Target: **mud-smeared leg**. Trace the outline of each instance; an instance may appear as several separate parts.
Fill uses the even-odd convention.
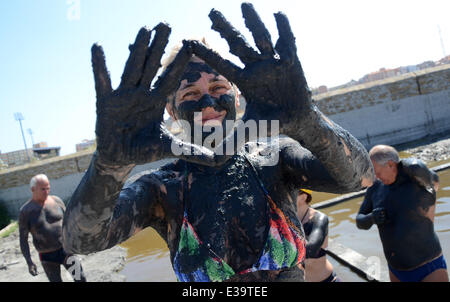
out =
[[[59,263],[49,262],[43,262],[45,261],[41,262],[41,263],[44,269],[44,271],[46,275],[50,282],[62,282],[60,265]]]

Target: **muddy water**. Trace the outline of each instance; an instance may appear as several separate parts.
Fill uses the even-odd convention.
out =
[[[127,248],[127,262],[121,273],[127,276],[128,281],[159,281],[171,282],[176,280],[169,258],[169,251],[166,244],[158,234],[152,228],[147,228],[137,234],[121,245]],[[329,231],[329,237],[367,257],[374,256],[379,257],[381,265],[387,265],[383,253],[376,226],[367,231],[356,229],[355,218],[364,197],[360,197],[325,209],[320,210],[328,215],[330,220]],[[435,228],[441,243],[446,259],[450,259],[450,169],[440,173],[440,189],[437,195],[437,203],[435,219]],[[343,281],[360,282],[366,281],[330,257],[328,257],[336,272]],[[335,194],[320,193],[314,192],[313,197],[315,203],[339,196]],[[445,162],[438,162],[428,166],[436,166]],[[408,153],[402,156],[407,157]]]
[[[121,245],[127,249],[127,262],[121,273],[125,275],[130,282],[147,281],[168,282],[177,281],[170,262],[168,246],[161,237],[151,228],[146,228],[134,236],[123,243]]]
[[[125,275],[128,282],[142,282],[146,281],[153,282],[175,282],[177,281],[170,262],[169,255],[169,251],[166,244],[156,232],[152,228],[147,228],[142,231],[122,244],[122,246],[127,248],[127,262],[121,273]],[[364,282],[365,280],[356,275],[349,269],[342,265],[332,258],[328,257],[334,268],[337,274],[343,281],[360,282]]]

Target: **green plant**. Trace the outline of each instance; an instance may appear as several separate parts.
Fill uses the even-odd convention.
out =
[[[1,234],[0,238],[4,238],[9,236],[11,233],[15,232],[18,228],[18,222],[16,221],[14,221],[9,229]]]

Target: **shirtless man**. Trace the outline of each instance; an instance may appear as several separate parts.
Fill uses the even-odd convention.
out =
[[[305,279],[309,282],[339,282],[340,280],[333,271],[333,266],[327,259],[325,250],[328,245],[328,216],[323,213],[312,208],[310,206],[312,199],[312,191],[305,189],[301,189],[298,191],[297,202],[297,214],[303,226],[306,237],[306,258],[305,262],[306,268],[306,274]]]
[[[429,170],[423,162],[413,158],[400,160],[398,153],[392,146],[379,145],[372,148],[369,153],[378,179],[373,186],[368,189],[356,219],[357,228],[368,230],[375,223],[378,227],[380,237],[389,268],[391,282],[448,281],[448,275],[445,262],[439,240],[434,230],[434,219],[436,203],[436,189],[438,185],[438,175]]]
[[[243,3],[242,9],[246,23],[253,34],[261,54],[252,49],[218,11],[212,10],[210,16],[214,26],[228,41],[231,51],[239,56],[246,66],[243,70],[223,59],[200,42],[186,41],[171,64],[150,90],[150,85],[160,65],[160,61],[171,29],[162,23],[154,29],[155,37],[149,46],[152,31],[142,28],[133,44],[119,87],[113,91],[101,46],[92,46],[94,76],[97,95],[97,149],[88,170],[69,202],[63,225],[64,248],[71,252],[85,254],[110,248],[124,241],[146,227],[153,227],[167,243],[174,271],[179,281],[304,281],[305,234],[295,212],[295,200],[298,188],[310,188],[318,191],[341,192],[355,191],[372,184],[374,177],[368,154],[360,143],[346,131],[325,117],[313,103],[297,54],[294,38],[286,16],[281,13],[276,14],[280,37],[274,49],[268,32],[251,4]],[[223,155],[210,148],[179,141],[161,125],[165,104],[175,120],[185,120],[189,125],[222,124],[236,119],[237,92],[230,80],[237,85],[247,101],[244,121],[279,120],[281,132],[292,138],[274,138],[268,143],[251,142],[243,146],[233,131],[218,146],[235,141],[236,153]],[[173,145],[184,149],[197,151],[193,155],[177,154],[178,160],[142,177],[127,187],[122,186],[135,165],[174,156]],[[202,112],[202,118],[197,119],[196,112]]]
[[[61,282],[60,265],[64,265],[65,268],[73,273],[75,282],[79,281],[82,282],[86,281],[78,259],[66,254],[62,247],[62,225],[65,206],[62,200],[56,196],[50,196],[50,182],[45,174],[40,174],[33,177],[30,182],[32,194],[32,199],[23,205],[20,210],[19,219],[20,243],[22,253],[28,265],[30,274],[34,276],[38,275],[36,265],[32,262],[28,241],[28,234],[31,233],[33,238],[33,243],[40,256],[41,263],[50,282]],[[72,265],[78,266],[71,269]],[[75,276],[78,272],[79,276]]]

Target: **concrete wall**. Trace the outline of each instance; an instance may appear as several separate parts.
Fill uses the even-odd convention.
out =
[[[414,73],[408,74],[398,77],[370,83],[315,96],[318,107],[330,118],[349,131],[368,148],[376,144],[398,144],[422,138],[426,136],[450,131],[450,64]],[[41,173],[47,174],[51,181],[52,194],[60,196],[63,200],[67,201],[77,186],[88,166],[93,155],[89,151],[46,160],[30,165],[16,168],[0,173],[0,202],[6,205],[12,216],[17,216],[20,206],[30,198],[29,182],[32,176]],[[146,170],[153,169],[170,160],[135,167],[131,174],[131,180],[135,179]]]
[[[349,131],[368,148],[377,144],[399,144],[422,138],[429,135],[439,134],[450,131],[450,65],[445,65],[438,67],[432,68],[415,73],[406,74],[399,77],[369,83],[316,96],[317,105],[328,117]]]
[[[21,206],[30,199],[31,195],[29,184],[30,180],[34,175],[42,173],[47,175],[51,184],[51,194],[56,195],[63,199],[66,204],[81,180],[90,163],[92,156],[92,152],[82,152],[58,158],[54,158],[29,165],[15,168],[4,172],[0,172],[0,202],[6,206],[11,217],[17,218]],[[130,174],[127,183],[135,180],[141,175],[173,160],[174,159],[167,159],[162,161],[136,166]]]

